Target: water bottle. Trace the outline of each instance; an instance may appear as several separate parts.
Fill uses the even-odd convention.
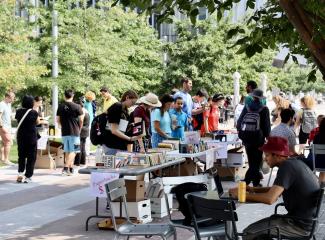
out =
[[[246,182],[244,181],[240,181],[238,185],[238,200],[239,202],[244,203],[246,202]]]
[[[99,145],[98,144],[95,155],[96,167],[98,163],[100,163],[99,166],[102,162],[103,150],[101,146]]]

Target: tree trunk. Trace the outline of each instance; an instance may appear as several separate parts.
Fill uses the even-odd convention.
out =
[[[305,43],[310,50],[315,62],[322,74],[325,81],[325,40],[323,39],[315,41],[313,38],[316,30],[313,23],[310,18],[308,14],[301,6],[297,0],[280,0],[280,5],[286,14],[289,20],[293,25],[299,34],[301,38]]]

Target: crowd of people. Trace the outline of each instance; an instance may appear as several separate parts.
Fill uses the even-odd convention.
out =
[[[109,89],[105,86],[98,90],[103,100],[102,108],[95,103],[96,94],[90,90],[77,100],[73,98],[75,93],[71,90],[64,91],[64,100],[58,107],[56,120],[61,130],[65,156],[64,175],[71,175],[73,171],[73,165],[84,165],[86,161],[86,140],[89,136],[91,126],[95,117],[100,114],[105,114],[105,128],[102,133],[103,137],[102,147],[106,154],[114,154],[118,151],[128,151],[145,152],[148,148],[157,147],[159,143],[168,138],[176,138],[184,141],[184,131],[200,131],[201,136],[220,130],[220,125],[228,108],[230,99],[219,93],[210,96],[205,89],[199,89],[195,96],[191,96],[192,82],[191,78],[183,77],[181,81],[181,90],[173,90],[173,94],[165,94],[160,97],[150,92],[141,97],[132,90],[126,91],[122,96],[120,101],[112,95]],[[260,170],[263,154],[260,148],[269,136],[277,136],[287,138],[291,154],[296,155],[300,152],[296,147],[296,134],[300,144],[310,143],[319,132],[317,125],[321,123],[323,116],[316,116],[314,109],[315,102],[312,97],[306,96],[301,99],[301,109],[295,109],[289,101],[280,95],[272,97],[276,107],[270,112],[267,106],[264,94],[257,86],[256,82],[248,81],[246,87],[247,97],[243,96],[234,110],[234,119],[236,128],[246,150],[249,166],[245,176],[245,182],[258,187],[263,176]],[[25,178],[29,181],[32,175],[32,170],[36,159],[37,139],[39,138],[38,127],[47,123],[42,116],[42,97],[23,96],[21,107],[16,112],[16,118],[19,123],[17,130],[18,158],[19,172],[17,181],[21,182],[23,173],[26,168]],[[11,142],[11,104],[14,100],[15,96],[13,92],[8,92],[0,104],[1,126],[0,131],[2,142],[1,161],[5,164],[11,164],[9,157]],[[128,128],[133,124],[143,123],[142,132],[135,135],[129,132]],[[271,132],[271,125],[275,126]]]
[[[74,91],[70,89],[64,91],[64,100],[57,109],[57,122],[61,132],[65,155],[65,164],[61,175],[72,175],[74,165],[86,165],[86,139],[93,134],[101,137],[101,145],[105,154],[113,155],[120,151],[145,152],[150,148],[155,148],[164,140],[169,138],[184,140],[185,131],[200,131],[201,136],[220,130],[220,122],[229,117],[229,108],[231,99],[226,97],[221,93],[217,93],[210,96],[205,89],[200,89],[195,96],[191,96],[192,86],[192,80],[188,78],[181,78],[181,90],[173,90],[172,94],[165,94],[159,97],[150,91],[140,98],[134,90],[129,90],[122,94],[120,101],[112,95],[108,87],[102,87],[99,91],[103,99],[102,109],[95,102],[96,94],[88,90],[79,100],[74,99]],[[301,154],[301,150],[307,144],[325,144],[325,115],[316,116],[314,99],[307,95],[300,99],[300,108],[298,108],[283,96],[279,95],[273,96],[275,107],[271,112],[267,106],[267,100],[262,90],[258,89],[255,81],[248,81],[246,87],[247,96],[242,96],[240,101],[234,109],[234,124],[245,148],[248,160],[248,167],[244,179],[248,187],[247,200],[272,204],[282,195],[289,214],[298,217],[312,217],[316,207],[310,196],[325,184],[325,173],[320,173],[318,180],[313,172],[312,155],[312,150],[307,158]],[[37,150],[37,141],[40,137],[38,132],[42,125],[47,125],[42,108],[42,97],[25,95],[22,99],[20,108],[16,110],[15,118],[18,122],[16,138],[18,147],[18,170],[17,183],[30,182],[33,174]],[[286,233],[291,231],[301,234],[306,234],[311,225],[305,221],[299,223],[274,217],[264,219],[251,225],[244,230],[244,239],[264,239],[266,232],[258,231],[269,225],[274,226]],[[0,136],[2,141],[1,154],[1,162],[8,165],[12,164],[9,159],[10,148],[12,143],[11,124],[11,104],[15,99],[14,92],[8,92],[0,105]],[[273,187],[262,187],[261,182],[263,178],[261,167],[263,160],[263,154],[265,162],[271,167],[279,167]],[[230,193],[233,197],[237,197],[237,189],[230,189]]]

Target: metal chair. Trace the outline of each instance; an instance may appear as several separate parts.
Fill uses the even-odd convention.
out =
[[[236,221],[238,221],[238,217],[236,211],[235,213],[236,207],[234,201],[227,199],[218,199],[220,200],[202,198],[194,195],[188,194],[187,198],[189,206],[193,219],[194,227],[196,234],[196,238],[200,240],[202,238],[206,237],[215,239],[226,236],[227,239],[233,239],[238,240],[238,234],[236,226]],[[215,225],[204,227],[199,226],[197,219],[197,215],[204,218],[209,218],[218,221]],[[231,224],[229,227],[229,223]]]
[[[253,234],[264,231],[264,232],[268,230],[274,229],[276,233],[276,236],[269,236],[269,238],[272,237],[272,239],[285,240],[307,240],[311,239],[316,240],[315,234],[319,220],[319,215],[324,195],[324,190],[322,187],[321,189],[316,191],[313,195],[312,197],[316,206],[316,210],[312,218],[302,218],[294,216],[277,214],[277,211],[280,206],[284,206],[284,203],[280,203],[275,206],[275,214],[270,217],[270,221],[274,218],[279,218],[290,219],[298,221],[310,221],[311,223],[311,228],[308,235],[299,235],[296,233],[292,236],[285,235],[285,233],[282,233],[280,228],[276,226],[274,226],[270,228],[262,229],[259,231],[252,233]],[[240,234],[242,236],[246,234]],[[271,234],[269,230],[269,235]]]
[[[194,233],[195,239],[196,237],[195,230],[193,226],[188,226],[183,224],[184,219],[173,219],[171,216],[170,212],[172,209],[170,207],[168,200],[168,196],[165,192],[165,199],[167,211],[168,211],[169,223],[170,224],[175,227],[177,228],[181,228],[186,229]]]
[[[128,215],[126,197],[125,198],[126,192],[125,183],[124,179],[118,179],[105,184],[106,191],[110,208],[111,216],[114,228],[117,233],[115,236],[114,240],[118,239],[120,235],[127,236],[127,240],[131,236],[142,236],[146,237],[155,236],[160,236],[162,239],[166,240],[173,235],[174,240],[177,239],[175,227],[169,224],[135,224],[131,222]],[[114,213],[113,212],[111,202],[117,199],[122,199],[122,205],[124,206],[126,218],[126,223],[117,226]]]
[[[163,186],[164,184],[165,198],[166,206],[168,211],[169,223],[175,227],[177,228],[181,228],[186,229],[192,232],[197,240],[195,230],[193,224],[192,226],[184,225],[184,218],[179,219],[175,219],[171,216],[170,212],[172,209],[169,204],[167,194],[171,192],[173,188],[174,187],[187,182],[203,183],[207,183],[208,180],[207,175],[197,175],[195,176],[170,177],[166,177],[162,178]],[[200,223],[211,219],[203,218],[200,218],[196,220]]]
[[[312,153],[313,167],[314,171],[325,172],[325,165],[320,165],[323,160],[323,159],[325,156],[325,144],[312,144]],[[319,155],[322,155],[322,159],[321,160]]]

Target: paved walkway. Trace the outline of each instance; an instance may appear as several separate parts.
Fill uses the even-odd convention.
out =
[[[22,239],[26,240],[47,239],[51,240],[72,239],[89,239],[93,240],[106,239],[114,239],[114,231],[99,231],[96,226],[97,219],[91,220],[89,232],[85,231],[84,224],[87,217],[95,213],[95,203],[94,198],[90,196],[88,187],[89,183],[89,175],[81,175],[77,174],[69,177],[62,177],[60,173],[62,169],[54,170],[35,170],[34,182],[27,184],[19,184],[15,183],[16,175],[16,170],[14,166],[7,168],[0,168],[0,239]],[[241,231],[248,225],[257,220],[270,215],[273,213],[274,207],[262,204],[246,204],[239,207],[237,211],[239,215],[238,230]],[[322,218],[317,236],[319,240],[325,240],[325,217],[324,210],[322,210]],[[193,235],[189,232],[184,230],[178,230],[178,239],[188,240],[193,239]],[[105,205],[105,200],[100,200],[100,212],[106,214]],[[234,187],[234,183],[228,182],[224,182],[224,188]],[[178,216],[181,214],[174,211],[173,216]],[[268,178],[263,179],[265,185]],[[140,238],[131,238],[134,239],[142,239]]]

